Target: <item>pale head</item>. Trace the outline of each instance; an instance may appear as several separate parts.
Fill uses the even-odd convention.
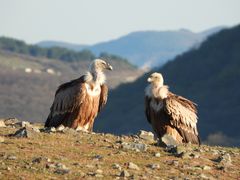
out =
[[[163,86],[164,82],[163,77],[161,73],[153,72],[155,73],[153,73],[148,77],[147,81],[151,83],[156,85]]]
[[[91,64],[89,70],[90,68],[90,72],[101,72],[105,70],[111,70],[113,69],[111,65],[103,60],[101,59],[95,59]]]

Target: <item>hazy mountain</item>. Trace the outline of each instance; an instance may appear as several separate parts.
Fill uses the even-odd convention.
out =
[[[66,48],[70,50],[80,51],[81,50],[88,47],[87,45],[83,45],[79,44],[70,43],[59,41],[42,41],[36,44],[37,45],[44,48],[59,47]]]
[[[208,138],[208,142],[219,144],[231,144],[239,145],[240,134],[239,130],[240,124],[239,120],[240,114],[240,85],[239,81],[240,77],[240,25],[233,28],[224,30],[208,38],[198,49],[194,49],[179,56],[173,61],[169,62],[161,68],[157,68],[156,71],[161,72],[165,78],[165,83],[170,86],[170,90],[175,93],[186,97],[192,100],[198,104],[199,116],[199,123],[200,135],[204,141]],[[135,82],[130,84],[123,85],[116,89],[110,94],[109,101],[105,110],[99,118],[95,127],[95,130],[116,133],[133,133],[141,129],[151,129],[144,115],[144,89],[147,84],[146,80],[148,75],[144,75]]]
[[[219,31],[225,27],[223,26],[219,26],[204,31],[199,33],[195,33],[190,31],[191,30],[184,29],[172,31],[145,31],[133,32],[125,36],[120,37],[120,38],[106,42],[101,42],[90,46],[78,45],[67,43],[58,42],[52,41],[44,41],[37,44],[42,47],[53,47],[57,46],[66,48],[76,50],[88,49],[92,51],[97,55],[103,52],[119,55],[128,59],[131,63],[140,67],[153,67],[160,66],[172,59],[176,56],[188,50],[192,47],[196,45],[197,46],[209,36]]]

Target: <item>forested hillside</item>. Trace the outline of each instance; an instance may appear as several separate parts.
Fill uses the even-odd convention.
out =
[[[58,86],[62,83],[79,77],[85,73],[88,69],[88,67],[93,58],[97,58],[89,51],[76,52],[61,48],[40,48],[36,46],[28,45],[21,41],[8,38],[0,38],[0,118],[5,117],[16,117],[23,120],[29,120],[37,122],[45,120],[54,97],[54,94]],[[118,56],[102,53],[101,56],[106,59],[114,67],[113,71],[107,73],[107,82],[110,88],[114,88],[120,84],[126,82],[133,81],[143,73],[134,66],[130,64],[124,59]]]
[[[239,81],[240,77],[240,25],[233,28],[224,30],[217,34],[212,36],[197,49],[194,49],[176,58],[175,60],[168,63],[163,67],[155,70],[162,73],[165,79],[165,83],[170,86],[170,90],[175,93],[186,97],[192,100],[198,104],[199,116],[199,121],[198,125],[201,137],[205,141],[208,137],[208,142],[217,144],[234,145],[239,145],[240,134],[239,130],[240,124],[239,120],[240,114],[240,90],[239,92],[240,85]],[[140,129],[151,129],[147,122],[144,113],[144,89],[147,84],[147,80],[148,73],[142,77],[138,79],[135,83],[123,85],[111,93],[109,99],[107,107],[98,120],[95,130],[116,133],[133,133]]]

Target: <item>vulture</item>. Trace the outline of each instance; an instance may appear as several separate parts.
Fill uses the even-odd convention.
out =
[[[188,143],[196,144],[200,145],[200,139],[198,134],[197,125],[197,118],[198,120],[197,113],[196,104],[189,100],[181,96],[176,95],[169,91],[169,87],[165,85],[162,74],[154,72],[150,76],[147,80],[150,84],[146,87],[145,92],[145,114],[149,123],[150,123],[156,135],[160,139],[166,134],[171,136],[175,140],[177,144]]]
[[[57,127],[61,125],[78,130],[88,131],[92,131],[93,127],[94,120],[98,114],[107,102],[108,91],[108,87],[105,83],[106,77],[103,70],[112,70],[112,66],[108,63],[103,60],[99,59],[95,59],[91,64],[87,73],[79,78],[63,84],[59,86],[55,94],[55,97],[52,105],[47,119],[45,123],[45,127]]]

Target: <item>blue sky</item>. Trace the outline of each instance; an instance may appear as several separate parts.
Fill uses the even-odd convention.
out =
[[[82,44],[90,44],[105,41],[119,37],[133,31],[148,30],[172,30],[184,28],[197,32],[216,26],[223,25],[233,26],[240,23],[240,0],[0,0],[0,36],[6,36],[13,37],[24,40],[29,43],[35,43],[42,40],[56,40]]]

